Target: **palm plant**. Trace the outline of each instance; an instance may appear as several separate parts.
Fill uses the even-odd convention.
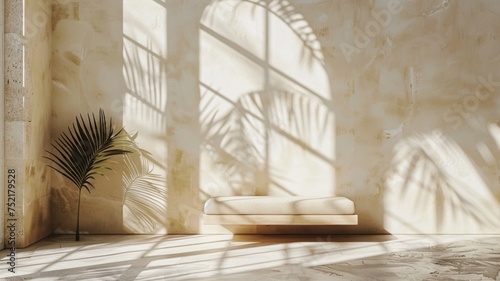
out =
[[[128,148],[134,148],[134,143],[133,138],[126,133],[123,128],[115,132],[111,118],[109,121],[109,127],[103,110],[101,108],[97,121],[94,114],[88,114],[85,120],[82,115],[73,123],[72,127],[68,127],[68,133],[63,132],[51,145],[56,152],[46,151],[49,155],[44,157],[52,162],[48,166],[56,171],[71,181],[78,189],[78,200],[77,211],[76,232],[75,241],[79,241],[80,202],[82,188],[86,189],[90,194],[90,187],[95,188],[92,182],[95,180],[94,175],[100,175],[104,177],[103,170],[112,170],[110,166],[111,160],[113,156],[126,154],[132,152]]]

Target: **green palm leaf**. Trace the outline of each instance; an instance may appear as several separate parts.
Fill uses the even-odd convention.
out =
[[[93,181],[96,175],[104,175],[102,170],[111,170],[110,164],[113,156],[122,155],[132,152],[128,148],[136,148],[133,138],[126,133],[123,128],[115,132],[111,118],[108,124],[103,110],[99,110],[99,115],[97,119],[94,114],[88,114],[86,120],[82,115],[78,116],[72,126],[68,127],[68,133],[63,132],[51,145],[54,151],[46,151],[50,156],[43,156],[50,161],[49,167],[53,169],[71,181],[79,190],[77,221],[76,240],[79,241],[79,217],[80,197],[82,188],[85,188],[90,194],[90,187],[94,188]]]
[[[123,128],[115,132],[110,119],[109,126],[104,113],[101,109],[97,120],[94,114],[88,114],[87,119],[77,117],[72,127],[68,127],[68,133],[62,133],[55,141],[52,145],[56,152],[46,151],[50,156],[43,157],[51,161],[50,167],[58,172],[75,184],[79,189],[84,188],[90,192],[90,187],[93,187],[92,181],[95,175],[103,175],[101,170],[106,169],[110,170],[109,161],[113,156],[126,154],[131,152],[127,148],[131,147],[133,143],[132,139],[124,132]]]

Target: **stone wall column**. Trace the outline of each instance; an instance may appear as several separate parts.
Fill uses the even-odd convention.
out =
[[[50,140],[50,129],[49,125],[50,107],[51,78],[49,64],[51,41],[51,0],[5,0],[5,46],[4,50],[5,56],[4,78],[5,82],[4,105],[4,122],[5,174],[7,179],[14,179],[11,186],[4,188],[5,201],[9,200],[13,208],[4,210],[4,223],[15,226],[10,228],[4,227],[4,242],[7,248],[13,246],[9,237],[14,237],[11,233],[15,233],[15,247],[25,247],[52,233],[52,229],[49,212],[50,178],[43,156]]]

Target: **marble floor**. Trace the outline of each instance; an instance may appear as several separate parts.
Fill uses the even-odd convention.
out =
[[[500,280],[500,236],[394,236],[390,235],[376,236],[255,236],[207,235],[180,236],[176,235],[158,236],[134,235],[104,235],[82,236],[82,241],[76,243],[73,236],[63,235],[53,235],[25,249],[15,249],[15,274],[9,271],[9,249],[1,250],[0,279],[5,280],[223,280],[258,281],[285,280],[289,281],[324,280]]]

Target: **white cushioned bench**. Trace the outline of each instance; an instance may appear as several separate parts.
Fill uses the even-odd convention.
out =
[[[241,225],[356,225],[358,221],[358,217],[355,213],[355,207],[352,201],[343,197],[315,197],[293,196],[231,196],[229,197],[217,197],[208,199],[205,203],[204,208],[204,224],[217,224],[222,225],[226,224]]]

